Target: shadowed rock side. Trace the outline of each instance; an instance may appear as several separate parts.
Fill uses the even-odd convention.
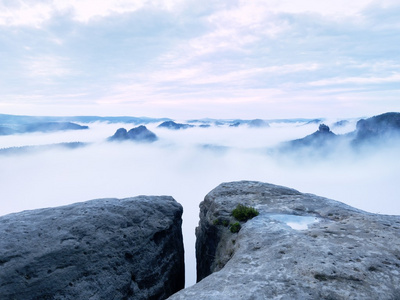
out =
[[[266,183],[243,181],[222,184],[208,194],[200,205],[200,221],[196,233],[197,237],[196,250],[198,269],[198,283],[174,295],[168,299],[339,299],[400,299],[400,216],[377,215],[361,211],[336,201],[309,194],[303,194],[295,190]],[[232,233],[226,223],[238,222],[230,214],[239,203],[255,207],[260,214],[245,223],[241,222],[242,227],[238,233]]]
[[[135,127],[128,131],[124,128],[121,128],[117,130],[115,134],[108,139],[110,141],[125,141],[127,140],[139,142],[153,142],[157,140],[158,139],[156,135],[145,127],[146,126],[140,125],[142,126]]]
[[[164,196],[158,197],[140,196],[135,198],[117,199],[101,199],[60,207],[21,212],[0,217],[0,299],[164,299],[184,287],[184,255],[181,228],[182,207],[171,197]]]

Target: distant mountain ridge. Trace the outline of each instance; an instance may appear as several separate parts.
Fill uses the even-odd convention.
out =
[[[154,123],[162,123],[167,122],[166,125],[170,124],[173,127],[170,122],[177,124],[181,124],[170,118],[157,118],[145,117],[123,116],[36,116],[20,115],[0,114],[0,133],[3,126],[8,128],[18,124],[25,124],[47,122],[72,122],[85,123],[85,124],[97,122],[120,123],[126,123],[140,125]],[[185,122],[188,124],[183,124],[185,128],[194,127],[193,123],[198,123],[203,124],[198,127],[210,127],[207,125],[217,125],[215,126],[228,125],[237,126],[245,124],[254,127],[268,127],[268,124],[273,123],[306,123],[304,124],[320,123],[326,120],[322,118],[315,119],[301,118],[273,119],[224,119],[202,118],[200,119],[189,119]]]
[[[79,142],[67,142],[63,143],[59,143],[42,145],[32,145],[16,147],[0,148],[0,155],[17,155],[30,154],[49,150],[53,150],[62,149],[67,150],[76,149],[84,147],[88,145],[87,143]]]
[[[19,124],[15,124],[10,126],[3,126],[5,125],[0,126],[0,135],[8,135],[25,133],[42,132],[50,132],[70,130],[82,130],[89,129],[89,127],[70,122],[34,122],[36,123]]]
[[[158,118],[142,117],[120,116],[113,117],[111,116],[107,117],[93,116],[32,116],[16,115],[0,114],[0,124],[22,124],[42,122],[75,122],[88,123],[99,122],[120,123],[124,123],[143,124],[161,122],[170,120],[172,119],[166,118]]]
[[[346,144],[354,149],[359,149],[368,145],[376,146],[382,143],[400,142],[400,113],[396,112],[389,112],[366,119],[362,119],[357,122],[355,131],[341,135],[337,135],[331,131],[329,127],[324,124],[320,124],[317,131],[305,137],[283,143],[279,148],[280,151],[289,152],[307,151],[316,154],[328,154],[337,150],[337,146]],[[340,127],[344,122],[338,123]]]
[[[194,127],[194,125],[187,124],[177,123],[173,121],[166,121],[157,126],[159,128],[165,128],[173,130],[187,129],[188,128]]]

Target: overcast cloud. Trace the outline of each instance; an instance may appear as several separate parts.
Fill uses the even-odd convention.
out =
[[[400,110],[400,75],[399,71],[400,61],[400,3],[396,1],[318,1],[314,0],[290,1],[163,1],[63,1],[1,0],[0,5],[0,111],[4,113],[47,115],[138,115],[179,117],[272,118],[281,117],[362,116]]]

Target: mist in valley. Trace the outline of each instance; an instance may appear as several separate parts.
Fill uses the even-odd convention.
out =
[[[122,198],[140,195],[171,195],[184,206],[183,224],[186,258],[186,285],[195,284],[194,232],[199,216],[199,204],[206,194],[222,182],[242,180],[256,180],[290,187],[306,193],[311,193],[330,198],[373,213],[400,214],[398,179],[400,175],[399,144],[377,146],[369,145],[367,149],[355,149],[345,143],[328,155],[316,155],[311,151],[284,153],[274,150],[282,143],[309,135],[318,129],[318,123],[292,122],[272,122],[268,128],[251,128],[246,125],[235,127],[213,125],[208,128],[195,127],[182,130],[172,130],[157,128],[158,123],[146,124],[147,128],[157,135],[158,139],[155,143],[108,142],[107,138],[113,135],[118,128],[132,129],[132,124],[113,124],[99,122],[88,124],[89,130],[70,131],[47,133],[35,133],[0,136],[0,148],[18,147],[73,142],[85,142],[87,146],[74,149],[51,149],[29,153],[0,155],[0,193],[2,201],[0,215],[31,209],[56,206],[99,198]],[[345,134],[354,130],[357,120],[351,120],[344,126],[330,128],[337,134]],[[338,120],[328,120],[325,124],[332,125]]]

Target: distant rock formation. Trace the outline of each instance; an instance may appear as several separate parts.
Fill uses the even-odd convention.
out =
[[[400,139],[400,113],[392,112],[387,113],[376,116],[366,119],[362,119],[357,122],[354,140],[353,143],[355,144],[359,144],[371,142],[375,143],[380,141],[389,140],[393,138]]]
[[[238,122],[234,122],[229,125],[231,127],[239,127],[241,124],[241,122],[237,121]]]
[[[361,119],[357,123],[355,131],[342,135],[336,135],[324,124],[320,124],[318,131],[301,139],[294,140],[284,143],[279,147],[278,151],[283,152],[298,152],[312,154],[317,154],[327,155],[339,150],[338,146],[343,146],[352,147],[352,150],[358,150],[364,146],[378,146],[382,144],[400,143],[400,113],[391,112],[365,119]],[[345,120],[335,123],[336,126],[343,126],[347,124]]]
[[[184,254],[181,227],[182,206],[171,197],[164,196],[158,197],[140,196],[135,198],[117,199],[101,199],[60,207],[21,212],[0,217],[0,299],[143,299],[164,299],[184,287]]]
[[[377,215],[365,212],[336,201],[309,194],[303,194],[293,189],[260,182],[242,181],[221,184],[207,195],[200,205],[200,220],[196,232],[196,250],[198,283],[173,295],[170,300],[185,299],[261,299],[400,299],[400,216]],[[246,222],[240,222],[242,228],[236,233],[232,233],[230,229],[237,220],[232,216],[232,211],[239,204],[255,207],[260,214]],[[241,226],[235,226],[235,231]]]
[[[190,128],[195,126],[190,124],[185,124],[177,123],[173,121],[166,121],[157,126],[160,128],[165,128],[175,130],[185,129]]]
[[[256,119],[252,120],[248,123],[249,127],[256,128],[262,128],[269,127],[269,124],[265,121],[261,119]]]
[[[303,138],[287,142],[282,145],[280,149],[282,151],[294,151],[303,150],[316,151],[318,150],[323,153],[328,153],[330,148],[336,146],[334,144],[337,140],[338,136],[332,132],[328,126],[324,124],[320,124],[318,131],[314,132],[314,133]]]
[[[145,127],[146,126],[140,125],[142,126],[135,127],[128,131],[124,128],[121,128],[116,131],[115,134],[108,139],[110,141],[123,141],[127,140],[139,142],[153,142],[157,140],[158,139],[156,135]]]

